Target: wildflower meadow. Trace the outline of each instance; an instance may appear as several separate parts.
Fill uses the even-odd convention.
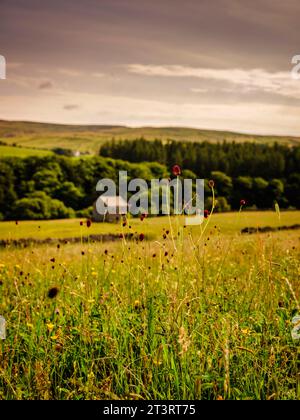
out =
[[[0,341],[0,399],[7,399],[211,399],[296,399],[300,397],[299,356],[299,340],[295,334],[294,317],[300,314],[299,301],[299,230],[275,230],[279,225],[293,225],[299,217],[299,211],[282,212],[279,217],[275,210],[267,212],[248,212],[241,207],[240,211],[223,214],[207,213],[204,223],[199,226],[185,226],[183,217],[140,217],[113,224],[98,224],[82,219],[60,221],[2,222],[2,237],[18,238],[27,237],[29,232],[38,237],[78,236],[83,239],[77,244],[68,240],[46,244],[7,245],[0,250],[0,314],[6,319],[6,338]],[[246,226],[265,226],[267,221],[274,231],[266,233],[241,234],[241,229]],[[114,229],[115,240],[101,242],[92,240],[92,233]]]

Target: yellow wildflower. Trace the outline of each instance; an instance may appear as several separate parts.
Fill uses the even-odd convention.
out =
[[[49,322],[49,323],[46,324],[48,330],[51,331],[52,331],[55,325]]]
[[[54,341],[58,339],[58,335],[53,335],[49,338],[52,338],[50,339]]]

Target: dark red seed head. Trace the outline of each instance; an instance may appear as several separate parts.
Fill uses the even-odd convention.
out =
[[[243,199],[241,199],[240,202],[240,206],[244,206],[246,203],[247,202]]]
[[[146,213],[142,213],[140,216],[140,220],[143,221],[147,216],[147,214]]]
[[[17,221],[15,221],[15,223],[17,226],[19,222]]]
[[[213,180],[209,180],[208,184],[210,188],[213,188],[215,184]]]
[[[54,263],[55,262],[55,258],[51,258],[50,261]]]
[[[92,223],[90,219],[89,218],[86,222],[88,229],[90,227]]]
[[[208,210],[204,210],[204,218],[208,218],[209,214],[209,211]]]
[[[172,169],[172,173],[174,176],[178,176],[181,175],[181,167],[179,165],[175,164],[176,165],[173,165]]]
[[[83,226],[83,221],[80,221],[80,226]]]
[[[143,233],[140,233],[139,238],[140,241],[143,241],[145,236],[144,235]]]
[[[59,291],[57,287],[53,287],[49,289],[48,292],[48,297],[51,299],[55,298],[57,296],[58,292]]]

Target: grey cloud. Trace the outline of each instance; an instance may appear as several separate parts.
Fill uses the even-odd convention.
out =
[[[75,110],[79,108],[79,105],[73,104],[66,104],[68,105],[64,105],[64,109],[70,111]]]
[[[53,82],[48,80],[42,82],[38,85],[38,89],[42,90],[47,89],[52,89],[54,86]]]

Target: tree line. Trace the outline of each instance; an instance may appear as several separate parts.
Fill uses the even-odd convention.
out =
[[[231,177],[245,176],[256,177],[262,177],[268,180],[275,178],[284,178],[298,172],[300,167],[300,147],[291,147],[275,143],[271,145],[247,142],[243,143],[227,142],[220,143],[165,141],[159,140],[149,141],[143,138],[134,140],[108,141],[101,146],[100,155],[104,157],[109,157],[117,159],[121,159],[132,162],[158,162],[169,167],[175,163],[194,172],[198,177],[205,178],[213,171],[220,171]]]
[[[240,168],[247,168],[239,173],[231,160],[235,146],[231,145],[218,145],[215,150],[219,150],[226,155],[225,150],[229,150],[227,172],[223,171],[223,166],[216,163],[207,164],[207,173],[188,164],[185,155],[177,156],[178,150],[189,149],[188,143],[178,148],[174,143],[174,155],[166,153],[166,144],[160,142],[161,150],[165,150],[165,156],[166,162],[162,162],[163,155],[155,161],[151,161],[147,151],[140,159],[145,162],[128,162],[129,158],[133,160],[138,155],[123,156],[124,160],[98,156],[83,158],[75,158],[53,155],[42,157],[35,156],[24,158],[8,157],[0,159],[0,219],[5,220],[40,219],[48,219],[76,217],[91,217],[93,204],[99,195],[95,188],[98,181],[103,178],[110,178],[118,185],[119,170],[127,170],[129,179],[140,178],[150,182],[151,179],[159,179],[172,177],[171,166],[176,163],[182,166],[182,177],[194,179],[199,178],[205,178],[205,192],[206,200],[205,205],[208,210],[211,205],[211,191],[207,181],[213,178],[218,202],[216,211],[224,211],[238,209],[241,199],[245,200],[248,207],[263,209],[270,208],[277,202],[281,208],[300,208],[300,193],[299,148],[288,148],[280,146],[268,147],[273,158],[262,168],[265,172],[254,173],[245,150],[258,150],[263,155],[264,147],[246,145],[244,150],[239,144],[236,153],[236,161],[242,162],[243,157],[245,162],[240,164]],[[129,145],[124,141],[120,146],[120,151]],[[116,144],[111,142],[109,147],[113,147],[116,152]],[[276,172],[274,168],[280,164],[281,169]],[[243,154],[239,155],[238,150],[243,150]],[[256,161],[252,155],[254,166]],[[210,145],[206,150],[212,150]],[[212,154],[210,163],[214,160]],[[148,155],[149,163],[145,161]],[[149,143],[141,142],[144,146]],[[276,160],[280,154],[281,159]],[[109,145],[105,145],[107,151]]]

